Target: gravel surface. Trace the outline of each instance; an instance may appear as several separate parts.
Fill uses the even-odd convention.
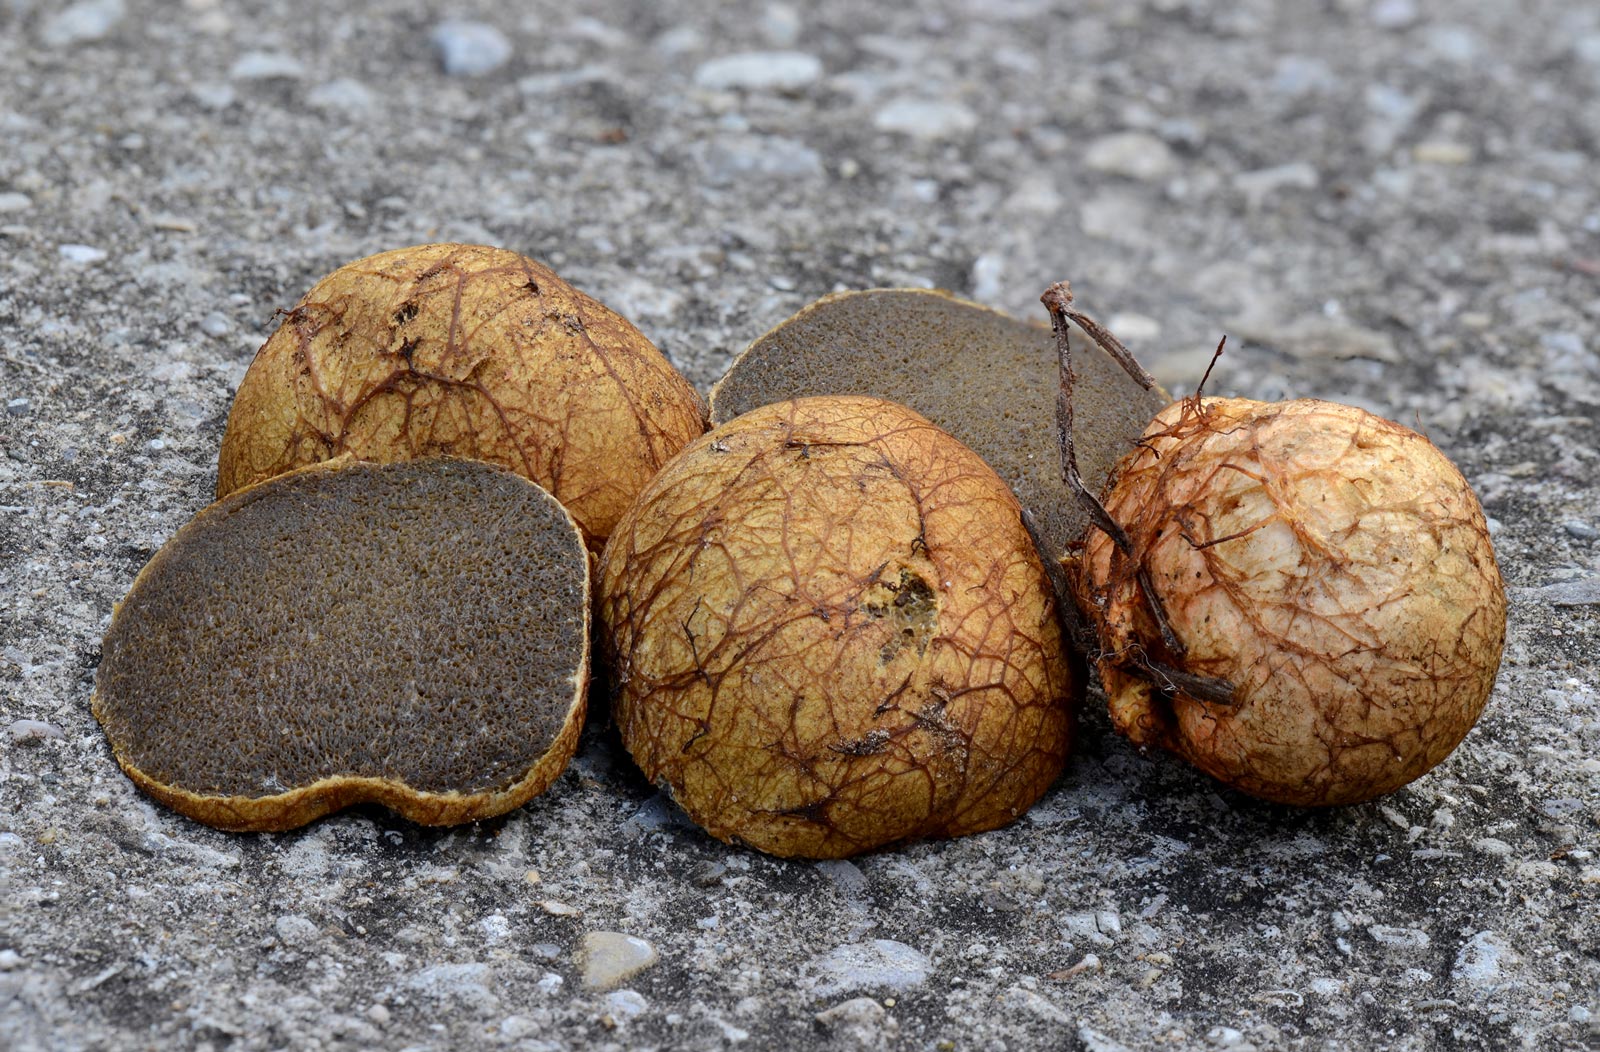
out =
[[[1579,1049],[1600,1047],[1600,220],[1600,7],[1568,0],[1427,4],[1412,0],[1090,0],[1069,16],[1038,0],[953,0],[917,5],[636,2],[559,4],[0,0],[0,1045],[8,1049],[887,1048]],[[1487,714],[1452,759],[1408,788],[1368,805],[1310,813],[1254,803],[1161,756],[1142,757],[1111,733],[1093,695],[1069,772],[1024,819],[999,832],[825,864],[784,862],[709,840],[639,777],[598,713],[569,772],[530,806],[491,823],[438,831],[358,808],[287,835],[225,835],[164,812],[121,776],[87,704],[111,608],[156,548],[209,499],[229,396],[279,311],[343,261],[429,239],[489,242],[530,254],[633,319],[704,389],[744,344],[824,292],[884,285],[936,285],[1033,319],[1045,284],[1062,277],[1178,392],[1193,387],[1221,331],[1231,336],[1213,391],[1350,401],[1426,431],[1462,468],[1484,500],[1513,599],[1505,664]]]

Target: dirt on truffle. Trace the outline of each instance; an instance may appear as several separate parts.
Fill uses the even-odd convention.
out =
[[[746,414],[698,440],[656,478],[619,525],[602,558],[600,616],[615,678],[614,709],[624,741],[647,776],[666,784],[689,815],[713,834],[782,855],[840,857],[909,838],[959,835],[1004,825],[1028,807],[1059,774],[1069,743],[1073,684],[1048,581],[1011,492],[977,455],[905,407],[869,398],[823,397],[787,401]]]

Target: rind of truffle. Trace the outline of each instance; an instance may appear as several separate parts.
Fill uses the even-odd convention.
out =
[[[520,806],[549,786],[573,755],[583,722],[589,666],[589,559],[571,515],[543,489],[503,469],[472,461],[434,459],[386,465],[313,465],[239,491],[198,513],[150,560],[116,610],[105,638],[92,704],[124,772],[152,797],[199,821],[229,830],[287,830],[356,802],[378,802],[421,824],[450,824],[490,817]]]
[[[1234,398],[1176,402],[1161,413],[1119,468],[1104,505],[1127,532],[1137,559],[1126,558],[1103,532],[1093,532],[1072,572],[1081,605],[1100,632],[1099,666],[1116,728],[1136,743],[1168,749],[1237,789],[1273,801],[1311,806],[1356,803],[1400,788],[1442,761],[1466,735],[1487,702],[1502,653],[1506,608],[1504,589],[1481,508],[1460,472],[1423,436],[1357,408],[1313,400],[1268,404]],[[1200,701],[1138,670],[1139,658],[1234,685],[1231,702]],[[1142,566],[1185,653],[1172,652],[1136,577]]]
[[[643,484],[688,441],[706,430],[705,407],[699,396],[652,344],[625,319],[566,283],[547,267],[511,251],[485,246],[438,244],[389,251],[348,264],[322,280],[294,308],[258,352],[236,394],[219,456],[217,496],[297,467],[346,455],[378,463],[444,454],[498,463],[544,486],[570,510],[595,553]]]
[[[910,406],[983,457],[1036,518],[1045,547],[1057,557],[1083,536],[1088,520],[1063,483],[1056,441],[1057,349],[1051,330],[938,291],[918,289],[875,289],[831,294],[815,302],[753,342],[711,390],[712,425],[779,399],[825,394],[850,394],[885,398]],[[1075,445],[1081,475],[1095,491],[1168,398],[1164,391],[1143,389],[1107,354],[1075,329]]]
[[[626,746],[648,778],[666,785],[686,812],[712,835],[783,856],[842,857],[910,838],[959,835],[999,827],[1028,809],[1059,774],[1070,742],[1073,682],[1045,572],[1010,490],[974,452],[905,407],[866,397],[818,397],[772,405],[741,416],[698,440],[662,471],[623,518],[601,558],[599,619],[613,678],[613,711]]]

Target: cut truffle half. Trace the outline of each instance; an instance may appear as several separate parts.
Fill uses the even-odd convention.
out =
[[[875,289],[824,296],[752,343],[712,390],[711,417],[714,427],[765,404],[788,398],[820,394],[868,395],[908,405],[983,457],[1035,517],[1048,555],[1058,556],[1083,535],[1089,522],[1062,479],[1056,434],[1056,400],[1059,387],[1057,352],[1051,330],[935,290]],[[1139,438],[1150,418],[1171,400],[1160,388],[1144,389],[1107,354],[1083,339],[1077,359],[1075,437],[1080,472],[1091,490],[1098,492],[1121,455]]]
[[[288,830],[351,804],[376,801],[423,825],[483,819],[518,807],[550,785],[574,752],[584,713],[589,664],[589,558],[572,517],[545,490],[506,470],[469,460],[433,459],[384,465],[334,463],[305,468],[237,492],[207,508],[175,534],[139,574],[106,633],[92,705],[122,768],[141,788],[182,814],[230,830]]]

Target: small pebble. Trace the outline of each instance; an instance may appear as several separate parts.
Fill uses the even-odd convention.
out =
[[[499,942],[509,936],[511,929],[510,921],[503,915],[498,913],[489,915],[479,922],[479,928],[484,934],[485,942],[491,944]]]
[[[1517,957],[1508,944],[1495,932],[1486,930],[1475,934],[1463,944],[1457,955],[1452,968],[1452,979],[1471,985],[1492,985],[1500,976],[1502,966],[1516,961]]]
[[[310,941],[317,935],[318,929],[315,923],[303,916],[295,915],[284,915],[277,918],[274,923],[274,930],[279,942],[286,946],[298,946]]]
[[[829,1037],[831,1047],[866,1049],[886,1047],[891,1037],[898,1033],[898,1024],[889,1014],[885,1005],[870,997],[856,997],[814,1014],[814,1021]]]
[[[224,110],[236,101],[236,92],[230,85],[214,82],[198,82],[190,87],[190,95],[197,104],[206,109],[215,111]]]
[[[372,91],[359,81],[348,77],[339,77],[313,88],[307,95],[307,104],[318,109],[354,113],[371,108],[375,100]]]
[[[741,53],[719,57],[702,64],[695,72],[695,83],[700,87],[713,90],[738,89],[756,91],[799,92],[820,80],[823,70],[821,61],[813,55],[791,51]]]
[[[2,192],[0,196],[0,213],[12,213],[25,211],[31,208],[33,203],[31,197],[25,193],[15,192]]]
[[[593,931],[584,934],[581,940],[579,954],[584,986],[594,990],[609,990],[656,963],[659,959],[655,948],[646,940],[619,932]]]
[[[1369,10],[1369,17],[1373,24],[1382,29],[1397,30],[1407,28],[1417,22],[1420,14],[1415,0],[1376,0]]]
[[[1564,530],[1574,539],[1590,541],[1600,538],[1600,529],[1582,520],[1568,520],[1562,524]]]
[[[1111,315],[1108,324],[1111,331],[1115,333],[1122,342],[1130,347],[1154,344],[1161,336],[1163,329],[1159,321],[1146,315],[1132,312],[1119,312]]]
[[[1167,178],[1177,170],[1176,159],[1170,148],[1159,138],[1144,132],[1124,132],[1100,137],[1089,144],[1084,159],[1087,166],[1093,170],[1146,182]]]
[[[927,981],[932,965],[927,956],[912,946],[893,940],[875,939],[868,942],[841,945],[813,959],[806,969],[814,975],[814,990],[820,996],[827,997],[845,993],[886,990],[898,993],[916,989]]]
[[[764,9],[758,23],[762,35],[769,44],[779,48],[791,48],[799,39],[802,27],[801,17],[794,7],[784,3],[770,3]]]
[[[481,1011],[493,1010],[498,1004],[498,997],[488,987],[493,978],[489,965],[479,962],[437,964],[422,969],[405,980],[407,989],[443,1005],[458,1005]]]
[[[1279,59],[1276,65],[1274,75],[1270,82],[1272,89],[1291,98],[1337,87],[1338,80],[1324,61],[1313,57],[1290,54]]]
[[[215,337],[225,336],[231,332],[233,327],[231,321],[222,313],[213,311],[207,314],[201,321],[199,327],[205,334]]]
[[[23,960],[19,954],[14,950],[10,949],[0,950],[0,971],[14,971],[22,965]]]
[[[1579,37],[1573,42],[1572,47],[1573,52],[1579,60],[1600,68],[1600,32],[1594,32]]]
[[[1258,207],[1280,190],[1292,189],[1315,190],[1319,184],[1319,174],[1315,167],[1304,161],[1296,161],[1268,168],[1238,173],[1233,178],[1233,185],[1243,193],[1252,208]]]
[[[1370,925],[1367,930],[1369,935],[1378,943],[1395,950],[1417,950],[1426,949],[1431,943],[1430,937],[1424,932],[1418,929],[1383,925]]]
[[[814,150],[800,142],[781,136],[746,136],[721,137],[707,145],[704,156],[707,177],[715,184],[728,185],[753,178],[770,179],[809,179],[821,176],[824,170],[820,155]]]
[[[568,917],[577,917],[582,915],[582,909],[554,900],[540,900],[536,904],[548,914],[553,916]]]
[[[1456,25],[1438,25],[1427,28],[1423,34],[1424,45],[1429,52],[1448,61],[1464,64],[1475,61],[1482,53],[1482,46],[1478,37],[1467,27]]]
[[[614,1021],[623,1022],[643,1014],[648,1008],[648,1002],[639,992],[629,989],[621,989],[608,994],[604,1000],[606,1012]]]
[[[16,416],[22,416],[27,414],[31,407],[31,403],[29,399],[20,397],[9,400],[6,404],[6,410],[9,415]]]
[[[979,255],[973,262],[970,277],[972,298],[979,302],[996,302],[1005,292],[1001,281],[1004,271],[1004,259],[1000,254],[990,252]]]
[[[64,733],[59,727],[47,722],[29,719],[18,719],[9,724],[6,729],[6,734],[11,742],[18,745],[39,743],[46,739],[64,739]]]
[[[1473,160],[1474,152],[1470,146],[1456,142],[1436,140],[1417,144],[1412,151],[1413,158],[1419,163],[1446,166],[1457,166],[1469,163]]]
[[[874,127],[881,131],[904,134],[923,139],[940,139],[957,137],[971,133],[977,127],[977,117],[969,108],[957,102],[914,98],[900,98],[890,102],[876,112],[873,119]]]
[[[714,860],[702,860],[689,869],[689,879],[696,885],[703,888],[716,885],[727,872],[727,866]]]
[[[251,81],[277,79],[293,80],[302,77],[304,73],[303,64],[293,56],[281,53],[261,51],[250,51],[240,56],[230,67],[229,78],[236,80]]]
[[[437,53],[443,72],[451,76],[480,76],[490,73],[504,65],[510,60],[513,50],[510,40],[494,26],[476,21],[451,19],[439,23],[432,32],[430,40]]]
[[[391,1020],[391,1014],[388,1008],[384,1005],[375,1003],[369,1007],[366,1014],[369,1020],[374,1024],[380,1026],[386,1025]]]
[[[509,1041],[517,1041],[537,1033],[540,1025],[534,1020],[526,1016],[513,1014],[503,1019],[498,1027],[502,1037]]]
[[[102,40],[123,18],[126,10],[122,0],[87,0],[66,7],[47,18],[40,29],[40,41],[51,48]]]
[[[81,244],[63,244],[58,247],[58,252],[62,259],[70,263],[81,265],[90,265],[103,261],[108,258],[108,253],[104,250],[93,246]]]

